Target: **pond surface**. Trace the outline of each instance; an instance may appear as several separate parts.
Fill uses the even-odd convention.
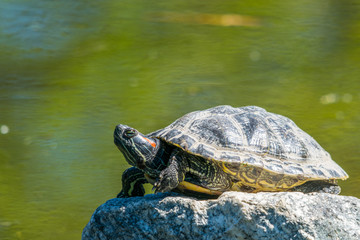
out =
[[[129,166],[113,143],[113,131],[116,124],[121,123],[130,125],[145,133],[164,127],[187,112],[225,104],[236,106],[257,105],[290,118],[318,141],[350,176],[348,180],[340,183],[343,195],[360,196],[360,47],[360,4],[356,1],[273,1],[212,1],[109,1],[10,1],[4,0],[0,5],[0,239],[79,239],[82,231],[96,207],[117,194],[121,188],[121,174]]]

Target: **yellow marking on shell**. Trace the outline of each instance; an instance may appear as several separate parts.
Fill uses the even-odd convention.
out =
[[[241,186],[242,186],[244,185],[240,182],[236,183],[234,183],[230,189],[230,190],[235,191],[241,191]]]
[[[220,167],[223,171],[233,176],[236,176],[237,174],[237,173],[230,170],[230,169],[226,167],[224,162],[223,161]]]
[[[287,191],[292,188],[300,185],[310,180],[316,180],[312,178],[306,179],[302,176],[298,175],[291,176],[289,175],[285,175],[279,179],[279,173],[272,172],[267,170],[263,168],[258,168],[254,166],[250,166],[247,164],[243,164],[239,165],[239,170],[236,174],[225,166],[224,162],[221,166],[225,172],[230,174],[235,177],[238,182],[235,182],[231,188],[231,190],[238,191],[247,191],[251,192],[268,191],[272,192]],[[257,175],[252,174],[253,170],[262,170],[253,173]],[[251,189],[245,189],[247,188],[253,188]]]
[[[257,179],[252,178],[247,175],[246,172],[242,172],[238,174],[239,179],[246,182],[250,184],[253,183],[257,184],[256,183],[256,181]]]
[[[184,181],[182,182],[180,182],[177,188],[178,189],[183,192],[183,191],[188,190],[194,191],[195,192],[202,193],[210,195],[221,195],[223,192],[218,191],[214,190],[207,189],[197,185]]]
[[[258,181],[257,184],[257,185],[262,187],[263,188],[266,186],[271,186],[271,187],[275,186],[275,185],[268,182],[264,180],[260,180],[262,181]]]
[[[251,166],[247,164],[242,164],[239,168],[238,174],[236,179],[240,181],[234,184],[243,186],[247,186],[255,189],[254,192],[261,191],[286,191],[292,188],[300,185],[310,180],[316,180],[312,178],[305,179],[304,176],[298,175],[287,175],[279,176],[279,173],[273,172],[268,170],[264,168],[260,168],[255,166]]]
[[[283,184],[276,186],[280,189],[284,189],[288,188],[288,187],[284,182]]]

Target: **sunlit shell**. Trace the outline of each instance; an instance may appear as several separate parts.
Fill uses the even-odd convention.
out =
[[[348,176],[345,171],[332,160],[330,154],[323,149],[313,138],[303,131],[291,120],[283,116],[268,112],[260,107],[252,106],[238,108],[234,108],[230,106],[219,106],[205,110],[192,112],[178,119],[168,126],[152,133],[148,136],[160,138],[169,143],[179,146],[185,150],[194,154],[219,162],[221,166],[228,164],[240,167],[243,163],[256,168],[264,169],[276,174],[299,176],[303,179],[346,179]]]

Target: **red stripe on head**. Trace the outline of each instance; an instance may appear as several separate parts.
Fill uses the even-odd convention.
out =
[[[155,148],[156,147],[156,143],[153,141],[145,137],[143,137],[146,141],[150,143],[151,146]]]

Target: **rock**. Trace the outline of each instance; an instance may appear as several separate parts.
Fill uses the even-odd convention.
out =
[[[304,194],[299,192],[259,193],[226,192],[215,200],[197,200],[193,198],[179,195],[175,193],[151,194],[141,197],[117,199],[111,199],[97,209],[84,229],[82,236],[82,240],[103,239],[213,239],[345,239],[360,239],[360,199],[353,197],[334,195],[323,193]]]

